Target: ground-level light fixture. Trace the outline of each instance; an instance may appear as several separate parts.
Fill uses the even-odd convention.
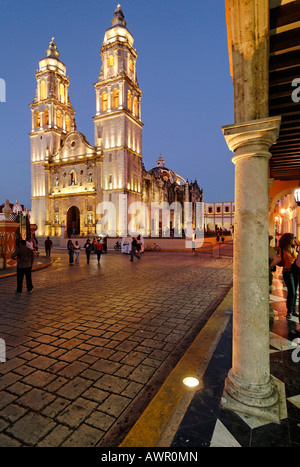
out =
[[[199,384],[199,380],[195,377],[187,377],[183,379],[183,382],[186,386],[191,387],[197,387]]]

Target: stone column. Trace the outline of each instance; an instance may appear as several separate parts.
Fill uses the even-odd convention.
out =
[[[233,162],[235,166],[235,221],[234,244],[233,287],[233,356],[232,367],[227,378],[223,398],[223,407],[257,416],[268,420],[279,421],[277,389],[270,374],[269,351],[269,296],[268,273],[268,240],[269,232],[268,209],[268,162],[271,155],[269,151],[270,146],[275,143],[278,137],[280,125],[280,117],[272,117],[223,127],[223,133],[229,148],[234,153]]]

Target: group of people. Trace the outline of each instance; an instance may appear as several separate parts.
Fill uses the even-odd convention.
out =
[[[87,239],[83,247],[84,252],[85,250],[87,265],[90,261],[90,256],[93,251],[97,254],[97,261],[99,265],[102,253],[107,253],[107,246],[106,242],[101,242],[100,238],[92,240],[92,243],[90,239]],[[68,252],[69,256],[69,264],[79,264],[79,256],[81,248],[77,239],[73,245],[72,240],[68,240],[67,247]],[[75,255],[75,263],[74,262],[74,253]]]
[[[300,245],[292,233],[285,233],[280,238],[278,246],[274,248],[274,253],[270,259],[270,269],[271,271],[278,266],[282,267],[282,276],[287,289],[287,298],[286,303],[287,311],[286,318],[290,320],[292,316],[298,317],[299,321],[300,305],[300,297],[299,300],[299,310],[297,313],[297,292],[300,281]],[[300,329],[292,332],[296,337],[300,337]]]

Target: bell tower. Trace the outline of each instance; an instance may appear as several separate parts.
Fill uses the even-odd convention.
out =
[[[36,73],[37,86],[34,100],[30,105],[32,114],[30,138],[31,142],[31,198],[32,222],[38,225],[38,235],[50,235],[49,209],[49,174],[46,166],[52,155],[58,151],[68,132],[70,132],[74,123],[74,116],[75,112],[71,105],[69,97],[69,78],[66,74],[66,67],[60,60],[56,44],[53,37],[46,52],[46,57],[39,61],[39,68]]]
[[[106,31],[101,50],[102,65],[98,80],[95,84],[96,96],[96,114],[94,118],[95,138],[95,146],[101,138],[103,150],[103,177],[102,181],[103,193],[103,200],[113,202],[117,211],[117,233],[121,235],[122,231],[118,225],[119,216],[127,216],[129,203],[141,201],[142,193],[142,129],[143,125],[141,119],[141,91],[138,84],[136,70],[137,53],[133,46],[134,40],[127,28],[123,12],[119,3],[115,11],[111,22],[112,26]],[[120,193],[127,202],[126,213],[119,213],[119,199]]]

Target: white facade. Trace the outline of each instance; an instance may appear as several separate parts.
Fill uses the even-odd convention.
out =
[[[224,230],[230,231],[234,224],[234,220],[235,202],[216,202],[214,203],[204,203],[204,217],[205,229],[208,230],[214,231],[216,227]]]

